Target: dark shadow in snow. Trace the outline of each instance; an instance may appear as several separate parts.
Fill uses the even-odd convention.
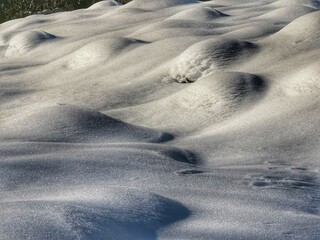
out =
[[[4,211],[0,211],[0,216],[4,221],[0,222],[0,235],[5,237],[8,240],[13,240],[31,239],[35,240],[52,239],[63,239],[110,240],[135,239],[152,240],[157,238],[157,230],[168,225],[183,219],[187,218],[190,214],[189,210],[181,204],[177,202],[159,195],[154,194],[137,192],[130,193],[117,191],[119,198],[113,196],[105,201],[90,201],[86,202],[62,201],[23,201],[0,203],[1,209],[7,209]]]

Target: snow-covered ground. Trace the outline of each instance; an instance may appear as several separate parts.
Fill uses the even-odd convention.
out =
[[[112,0],[97,3],[88,9],[47,15],[37,15],[0,24],[0,240],[85,239],[89,240],[122,239],[320,239],[320,10],[320,0],[215,0],[201,3],[194,0],[135,0],[123,6]]]

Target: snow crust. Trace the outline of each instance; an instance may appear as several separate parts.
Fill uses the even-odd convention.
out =
[[[191,0],[134,0],[124,6],[112,0],[105,0],[86,9],[47,15],[36,15],[0,24],[0,240],[47,239],[253,239],[320,239],[320,164],[319,160],[320,116],[320,0],[217,0],[202,2]]]

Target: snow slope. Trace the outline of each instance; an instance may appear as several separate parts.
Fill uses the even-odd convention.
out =
[[[112,0],[105,0],[86,9],[47,15],[36,15],[0,24],[0,240],[45,239],[260,239],[320,239],[320,142],[320,0],[217,0],[202,2],[191,0],[134,0],[124,6]]]

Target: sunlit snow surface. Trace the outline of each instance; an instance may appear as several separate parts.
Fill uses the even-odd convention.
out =
[[[96,3],[88,9],[47,15],[37,15],[0,24],[0,240],[89,239],[253,239],[320,239],[320,11],[320,0],[216,0],[200,3],[194,0],[136,0],[123,6],[112,0]]]

